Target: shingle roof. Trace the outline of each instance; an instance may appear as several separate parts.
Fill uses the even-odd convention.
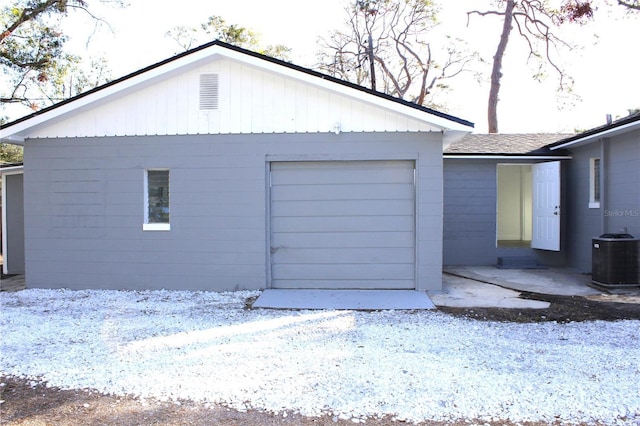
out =
[[[554,133],[530,133],[498,134],[477,134],[473,133],[467,135],[460,140],[451,144],[444,152],[445,154],[460,155],[470,154],[479,155],[557,155],[557,152],[551,152],[546,146],[570,136],[570,134]]]

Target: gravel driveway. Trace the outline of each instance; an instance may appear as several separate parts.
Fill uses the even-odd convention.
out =
[[[206,292],[33,290],[0,294],[0,370],[2,374],[41,379],[64,389],[90,388],[105,393],[171,401],[184,400],[223,405],[240,410],[255,409],[273,412],[293,412],[308,416],[330,415],[353,420],[386,416],[413,422],[467,418],[483,420],[597,422],[632,425],[640,423],[640,321],[545,323],[480,322],[432,311],[413,312],[293,311],[251,310],[244,306],[257,292],[211,293]]]

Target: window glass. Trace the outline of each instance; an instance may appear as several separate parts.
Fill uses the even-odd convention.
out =
[[[148,211],[147,223],[169,223],[170,214],[169,193],[169,170],[147,170],[147,213]]]
[[[600,183],[601,163],[600,158],[590,158],[589,183],[589,208],[600,208],[601,190]]]
[[[596,202],[600,202],[600,158],[594,158],[593,165],[593,201]]]

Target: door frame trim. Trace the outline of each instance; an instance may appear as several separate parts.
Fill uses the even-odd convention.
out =
[[[1,188],[1,196],[2,202],[0,214],[0,224],[2,228],[0,231],[1,236],[0,243],[2,249],[3,261],[2,272],[6,274],[9,272],[8,266],[9,266],[10,255],[8,252],[9,241],[8,243],[7,220],[7,191],[8,189],[6,176],[15,175],[23,175],[24,179],[24,171],[23,166],[5,168],[0,174]],[[23,220],[24,218],[24,203],[22,208]]]

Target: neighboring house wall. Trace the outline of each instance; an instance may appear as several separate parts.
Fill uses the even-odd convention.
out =
[[[4,263],[3,267],[6,273],[11,274],[25,274],[25,268],[24,215],[24,208],[23,199],[24,195],[23,182],[23,173],[17,174],[6,174],[4,177],[3,196],[3,206],[6,221],[3,225],[3,230],[6,247],[3,247]]]
[[[269,285],[270,270],[268,161],[408,160],[416,162],[416,280],[418,289],[439,289],[441,285],[442,193],[442,135],[439,131],[413,133],[339,133],[212,135],[31,139],[25,142],[25,196],[26,258],[29,287],[59,288],[227,290],[264,288]],[[143,175],[146,168],[170,169],[170,231],[143,231]]]
[[[627,232],[640,238],[640,132],[636,131],[625,135],[594,142],[584,146],[571,149],[573,158],[568,167],[568,175],[570,216],[567,223],[568,264],[584,272],[591,272],[591,252],[592,238],[607,233]],[[601,158],[602,179],[601,202],[599,208],[589,207],[590,195],[590,162],[591,158]]]
[[[556,266],[564,264],[565,255],[562,236],[561,252],[556,252],[527,248],[497,247],[497,213],[498,199],[497,168],[498,164],[533,164],[533,161],[510,159],[465,159],[445,158],[444,163],[443,248],[443,262],[444,266],[461,265],[495,265],[499,257],[531,257],[542,265]]]

